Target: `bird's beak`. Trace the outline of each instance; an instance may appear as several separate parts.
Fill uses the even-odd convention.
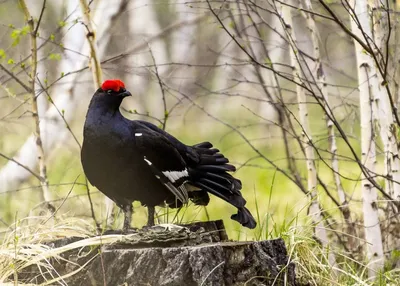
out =
[[[128,96],[132,96],[132,94],[128,91],[126,90],[124,91],[120,93],[119,92],[119,96],[123,97],[123,98]]]

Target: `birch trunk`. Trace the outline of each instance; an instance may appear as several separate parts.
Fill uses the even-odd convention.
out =
[[[399,152],[396,140],[396,135],[398,128],[394,119],[389,100],[389,94],[384,86],[379,85],[381,97],[376,98],[376,103],[378,110],[377,116],[380,121],[380,133],[384,147],[385,157],[384,159],[386,180],[386,190],[395,201],[400,202],[400,174],[399,170],[400,164],[399,157]],[[389,40],[389,33],[394,36],[394,23],[390,23],[391,19],[386,11],[389,7],[379,1],[375,0],[369,2],[373,12],[374,30],[373,28],[374,41],[379,49],[384,61],[387,61],[387,74],[384,80],[379,73],[379,82],[388,82],[391,86],[392,95],[396,93],[395,84],[398,78],[390,76],[396,73],[397,68],[393,64],[398,56],[398,48],[388,51],[386,44]],[[399,226],[399,221],[393,208],[389,207],[386,213],[386,218],[393,218],[384,221],[385,233],[385,241],[384,250],[389,252],[400,247],[396,232]],[[397,106],[396,99],[393,100]]]
[[[289,42],[290,57],[290,61],[292,68],[293,79],[297,82],[296,87],[297,98],[299,109],[299,114],[302,131],[302,140],[305,151],[307,166],[308,190],[310,197],[310,201],[309,214],[312,218],[315,228],[315,236],[319,239],[324,249],[328,250],[328,257],[330,265],[333,266],[337,263],[334,254],[329,249],[329,243],[323,216],[322,217],[317,190],[317,171],[315,165],[315,158],[312,140],[312,137],[308,116],[307,100],[304,88],[302,87],[301,72],[299,60],[296,56],[300,53],[297,48],[296,37],[293,31],[293,25],[291,11],[288,5],[282,5],[282,17]]]
[[[354,226],[351,220],[351,214],[339,173],[339,162],[337,156],[337,147],[334,123],[332,120],[333,116],[332,109],[329,98],[324,68],[321,59],[320,49],[321,49],[318,30],[312,13],[305,12],[304,15],[306,19],[312,42],[313,48],[313,57],[315,60],[315,65],[312,69],[312,74],[318,89],[317,96],[322,95],[326,117],[326,122],[329,139],[329,147],[331,154],[331,164],[337,193],[339,198],[340,208],[346,224],[347,239],[350,249],[354,249],[356,245],[354,239],[356,236]],[[305,0],[305,6],[307,11],[314,11],[310,0]]]
[[[396,140],[396,130],[398,130],[391,108],[388,94],[385,87],[380,85],[379,82],[389,81],[389,74],[385,80],[378,74],[379,79],[378,86],[380,90],[375,101],[378,109],[377,120],[379,120],[380,126],[381,138],[384,144],[385,158],[385,175],[390,179],[386,181],[389,187],[388,192],[396,201],[400,201],[400,166],[399,151]],[[375,11],[374,15],[374,31],[373,29],[374,40],[377,46],[383,55],[385,55],[391,51],[386,50],[385,44],[388,39],[388,28],[393,29],[394,28],[388,25],[389,20],[385,11],[385,9],[390,9],[384,3],[374,0],[370,4],[373,11]],[[392,71],[393,67],[388,63],[388,71]],[[372,33],[369,29],[368,34],[372,34]],[[390,61],[390,57],[388,57],[387,61]],[[395,105],[397,100],[393,99],[395,103]],[[395,31],[391,31],[392,35]],[[392,81],[396,81],[395,77]],[[392,90],[395,91],[394,87]]]
[[[371,57],[365,53],[358,41],[354,41],[355,44],[360,97],[361,136],[362,161],[368,173],[374,173],[376,170],[376,148],[374,138],[375,133],[374,114],[374,105],[381,98],[378,85],[377,70]],[[382,238],[378,213],[377,202],[377,190],[367,179],[362,171],[362,186],[364,225],[367,256],[369,260],[369,277],[375,277],[378,271],[383,268],[384,260]],[[357,18],[364,32],[370,37],[372,37],[369,20],[366,0],[357,0],[350,4],[355,8],[356,15],[352,15],[351,20],[351,24],[352,32],[360,38],[364,38],[353,17]],[[385,118],[379,122],[385,125]],[[387,140],[384,143],[387,149]],[[380,127],[385,128],[385,126]]]

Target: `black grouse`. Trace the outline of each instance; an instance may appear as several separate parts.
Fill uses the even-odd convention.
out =
[[[125,214],[123,230],[127,231],[131,224],[132,208],[132,201],[139,201],[148,208],[148,226],[154,225],[154,214],[155,206],[161,206],[180,207],[190,200],[197,205],[207,205],[209,201],[209,193],[214,195],[233,205],[238,209],[238,213],[230,217],[248,228],[255,228],[256,223],[252,215],[245,206],[246,202],[240,191],[242,187],[241,181],[233,177],[229,172],[235,171],[235,167],[209,142],[200,143],[193,146],[188,146],[182,143],[174,137],[149,122],[138,120],[129,120],[122,115],[119,109],[124,98],[132,94],[125,89],[124,83],[119,80],[106,80],[94,94],[89,106],[84,127],[83,142],[81,154],[81,158],[84,171],[89,181],[121,208]]]

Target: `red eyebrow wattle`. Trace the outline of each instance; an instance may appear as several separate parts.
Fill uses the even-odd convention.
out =
[[[112,90],[116,92],[118,92],[121,88],[125,88],[125,87],[124,83],[120,80],[116,79],[111,79],[113,80],[108,80],[104,81],[101,87],[104,90]]]

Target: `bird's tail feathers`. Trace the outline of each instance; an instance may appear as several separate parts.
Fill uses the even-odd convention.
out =
[[[238,221],[240,224],[251,229],[254,229],[256,226],[256,222],[255,220],[248,209],[244,207],[240,208],[238,208],[238,213],[231,216],[231,219]]]
[[[242,187],[241,181],[235,178],[227,172],[232,172],[236,170],[235,166],[229,164],[229,160],[220,153],[218,149],[213,148],[212,144],[208,142],[204,142],[193,146],[193,147],[200,156],[200,161],[196,166],[189,168],[189,172],[191,179],[191,184],[226,201],[234,206],[238,208],[238,213],[231,217],[246,227],[253,228],[256,226],[256,222],[250,212],[245,207],[246,201],[242,196],[240,191]]]

